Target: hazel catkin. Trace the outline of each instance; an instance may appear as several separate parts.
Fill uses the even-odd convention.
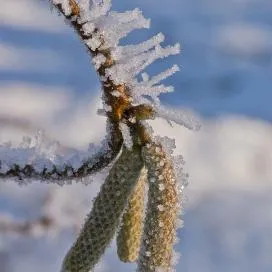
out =
[[[120,229],[117,236],[117,252],[120,260],[124,262],[134,262],[137,260],[140,248],[144,215],[144,206],[145,186],[147,177],[147,173],[145,168],[141,169],[141,174],[138,181],[129,198],[127,206],[122,218]]]
[[[167,156],[161,145],[153,143],[143,147],[143,152],[142,152],[145,165],[148,170],[148,184],[149,188],[148,193],[148,200],[145,219],[143,236],[140,254],[138,261],[138,272],[150,272],[161,271],[168,272],[172,271],[173,245],[175,241],[178,215],[179,201],[179,196],[174,169],[171,160]]]
[[[140,148],[134,146],[130,151],[124,147],[120,156],[111,169],[98,195],[94,201],[92,211],[88,216],[77,240],[65,257],[62,268],[62,272],[87,272],[92,271],[96,263],[97,263],[112,239],[115,233],[120,220],[120,217],[126,205],[128,198],[138,179],[143,165],[140,152]]]

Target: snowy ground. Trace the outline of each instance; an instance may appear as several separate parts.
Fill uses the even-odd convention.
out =
[[[202,130],[196,134],[177,127],[172,128],[162,120],[154,121],[153,125],[158,133],[175,137],[178,151],[183,154],[186,161],[186,169],[190,174],[190,184],[187,190],[188,200],[185,210],[185,227],[179,232],[181,240],[176,249],[183,255],[176,271],[201,272],[229,271],[234,272],[266,272],[272,269],[271,253],[272,249],[272,109],[271,105],[272,65],[272,3],[268,0],[209,0],[129,1],[113,0],[115,9],[123,10],[139,6],[144,10],[144,14],[152,18],[152,29],[130,36],[129,41],[144,39],[154,33],[162,31],[167,35],[167,42],[174,43],[181,40],[183,47],[182,55],[151,67],[150,72],[157,72],[174,61],[181,65],[183,71],[168,81],[176,86],[176,92],[163,97],[164,102],[177,106],[190,106],[202,116]],[[73,33],[63,24],[62,19],[50,14],[46,1],[28,0],[18,0],[8,1],[0,0],[0,142],[12,141],[17,142],[25,133],[33,134],[37,127],[43,127],[50,138],[59,139],[63,145],[85,148],[89,141],[98,142],[104,131],[104,119],[95,115],[99,102],[98,91],[99,85],[83,49]],[[101,177],[97,177],[93,185],[87,187],[78,185],[60,188],[36,184],[21,188],[13,184],[0,184],[0,218],[7,214],[12,215],[17,220],[34,219],[41,214],[49,214],[56,218],[61,232],[53,232],[44,237],[24,237],[0,235],[0,262],[1,272],[44,271],[58,271],[64,254],[75,238],[74,231],[68,226],[82,220],[91,207],[91,201],[99,187]],[[114,243],[96,271],[133,271],[133,266],[122,264],[116,259]],[[44,205],[48,192],[54,196],[51,203]],[[2,121],[2,117],[13,118],[13,126]]]

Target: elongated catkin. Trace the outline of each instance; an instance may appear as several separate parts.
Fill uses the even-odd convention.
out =
[[[154,144],[149,144],[143,148],[143,156],[144,162],[148,170],[148,182],[149,186],[148,197],[148,201],[145,220],[143,237],[140,254],[138,261],[138,272],[152,272],[159,271],[168,272],[172,271],[173,246],[176,235],[176,227],[178,214],[179,200],[178,190],[176,184],[176,179],[172,163],[167,157],[166,154],[160,145]]]
[[[137,183],[134,189],[131,194],[125,211],[122,218],[121,225],[117,238],[117,252],[120,260],[124,262],[135,262],[138,257],[142,235],[143,222],[144,216],[144,206],[145,186],[147,177],[147,173],[145,168],[141,169],[141,174]]]
[[[62,268],[62,272],[88,272],[92,270],[102,255],[112,239],[115,233],[120,220],[120,217],[126,205],[128,198],[138,179],[143,165],[139,147],[133,147],[132,150],[123,149],[120,156],[112,168],[107,178],[94,202],[92,211],[87,218],[77,240],[65,257]]]

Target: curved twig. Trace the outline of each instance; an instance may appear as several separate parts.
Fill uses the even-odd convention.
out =
[[[17,178],[18,181],[30,181],[34,180],[51,181],[62,185],[65,180],[69,180],[83,178],[87,176],[98,172],[104,168],[114,160],[118,154],[122,146],[123,140],[118,126],[109,126],[110,134],[104,141],[104,143],[100,149],[94,154],[87,158],[80,159],[80,154],[78,153],[67,159],[58,157],[59,161],[61,158],[61,163],[58,164],[51,161],[48,157],[40,155],[34,160],[30,158],[35,156],[36,151],[28,148],[24,149],[11,149],[9,146],[7,153],[12,153],[11,157],[15,160],[18,153],[18,151],[28,152],[25,161],[30,160],[32,162],[19,165],[20,164],[14,164],[10,167],[6,166],[4,162],[0,160],[0,178]],[[81,163],[77,168],[72,162],[77,160],[76,164]],[[4,168],[8,168],[6,172]],[[5,146],[4,151],[5,153]]]
[[[155,113],[152,107],[143,104],[135,106],[131,104],[130,88],[125,84],[121,84],[117,85],[111,80],[109,76],[106,76],[106,69],[107,69],[115,65],[115,61],[111,51],[108,49],[103,49],[104,41],[102,36],[100,36],[100,46],[93,51],[85,42],[91,38],[93,34],[87,34],[84,30],[84,25],[89,22],[82,22],[80,12],[80,8],[75,0],[69,0],[70,7],[71,11],[69,15],[66,14],[62,4],[54,4],[53,0],[49,0],[64,17],[69,21],[71,25],[85,45],[89,54],[93,59],[99,55],[102,55],[105,60],[97,70],[101,83],[103,87],[104,103],[112,109],[106,112],[106,114],[110,123],[116,125],[123,119],[129,121],[132,112],[137,119],[135,123],[130,126],[135,130],[137,130],[139,138],[141,138],[142,142],[147,142],[147,134],[148,134],[141,124],[140,120],[153,118]],[[119,95],[112,95],[115,91],[119,93]],[[98,33],[97,28],[92,33]]]
[[[118,122],[122,119],[124,111],[129,108],[129,97],[127,89],[125,85],[115,85],[108,77],[107,80],[103,80],[105,76],[105,70],[113,65],[114,62],[109,51],[96,49],[95,52],[88,48],[88,51],[92,57],[102,54],[107,60],[103,63],[97,71],[100,78],[104,93],[104,102],[113,109],[106,113],[110,126],[108,139],[106,139],[106,150],[103,146],[95,155],[90,158],[83,160],[81,166],[76,168],[68,163],[60,165],[52,164],[46,157],[44,164],[49,164],[50,167],[43,166],[41,170],[34,166],[35,161],[30,164],[20,165],[15,163],[11,166],[6,166],[0,159],[0,178],[18,178],[19,180],[34,179],[50,181],[60,181],[78,178],[82,178],[95,173],[101,170],[114,160],[118,154],[122,146],[123,142],[122,134],[120,131]],[[56,4],[52,3],[56,8],[71,24],[82,40],[90,38],[90,36],[84,34],[83,27],[84,23],[80,23],[79,6],[74,0],[70,0],[72,14],[66,16],[62,4]],[[113,90],[118,91],[121,95],[117,97],[111,94]],[[77,19],[71,18],[77,15]],[[8,168],[6,172],[4,168]]]

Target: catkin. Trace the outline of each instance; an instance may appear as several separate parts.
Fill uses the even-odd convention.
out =
[[[138,257],[140,248],[144,215],[144,207],[145,185],[147,177],[147,173],[145,168],[142,168],[141,174],[137,183],[131,194],[125,211],[122,218],[120,229],[117,236],[117,252],[120,260],[124,262],[135,262]]]
[[[141,152],[139,147],[133,147],[132,151],[124,148],[120,156],[110,171],[99,193],[94,202],[92,211],[87,218],[77,240],[65,257],[62,268],[62,272],[87,272],[92,271],[112,239],[115,233],[120,220],[120,217],[126,205],[128,198],[136,183],[139,177],[143,164],[141,157]]]
[[[173,246],[175,241],[178,214],[179,200],[179,195],[176,182],[176,179],[172,163],[167,157],[160,144],[149,144],[143,148],[143,156],[144,162],[148,170],[148,183],[149,187],[148,194],[148,200],[145,220],[143,237],[140,254],[138,261],[138,272],[150,272],[161,271],[168,272],[172,271]]]

